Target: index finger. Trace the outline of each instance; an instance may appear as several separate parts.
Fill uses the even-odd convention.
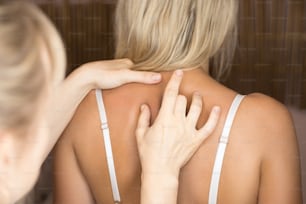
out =
[[[165,90],[161,107],[160,111],[163,112],[173,112],[175,107],[176,101],[179,91],[179,87],[182,80],[183,75],[183,71],[181,70],[176,70],[173,74],[167,85]]]

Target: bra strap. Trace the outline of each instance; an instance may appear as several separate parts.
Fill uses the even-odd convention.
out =
[[[233,101],[229,110],[221,136],[219,140],[219,142],[215,160],[211,181],[209,195],[209,204],[216,204],[217,202],[218,190],[221,172],[225,153],[226,147],[228,143],[230,132],[236,113],[241,102],[244,97],[243,95],[237,95]]]
[[[119,190],[116,175],[112,150],[112,147],[110,138],[110,134],[106,115],[105,108],[103,101],[102,91],[97,89],[96,90],[96,99],[97,101],[100,118],[101,124],[101,129],[103,133],[104,142],[108,167],[109,174],[110,178],[113,196],[115,203],[117,203],[121,202]]]

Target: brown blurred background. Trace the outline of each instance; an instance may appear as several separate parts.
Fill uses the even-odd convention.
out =
[[[239,0],[240,5],[239,22],[239,44],[236,51],[231,73],[224,84],[243,94],[254,92],[261,92],[273,97],[288,106],[292,113],[296,124],[301,150],[301,157],[303,165],[304,198],[306,198],[306,120],[306,0]],[[114,49],[113,26],[113,17],[116,0],[31,0],[39,5],[53,21],[58,28],[64,39],[68,56],[68,65],[67,74],[82,64],[90,61],[113,58]],[[51,186],[50,181],[43,176],[32,197],[27,203],[41,203],[37,200],[50,199],[49,193]],[[50,178],[51,172],[50,168],[47,164],[43,174]]]

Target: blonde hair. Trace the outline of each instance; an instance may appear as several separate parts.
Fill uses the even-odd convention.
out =
[[[59,82],[64,76],[64,70],[66,62],[66,58],[63,44],[55,28],[44,14],[37,7],[30,3],[18,1],[12,1],[5,3],[0,4],[0,129],[10,129],[17,130],[26,128],[32,122],[33,116],[36,112],[37,108],[40,104],[40,99],[46,87],[48,81]],[[47,70],[46,63],[43,58],[42,54],[44,46],[46,48],[48,57],[50,58],[51,70]]]
[[[168,71],[184,67],[204,67],[211,59],[217,67],[212,70],[213,74],[216,78],[220,78],[226,71],[233,56],[236,40],[237,25],[236,22],[238,7],[236,0],[181,0],[177,1],[173,0],[118,0],[116,11],[115,25],[116,41],[116,58],[130,58],[136,65],[134,69],[139,70]]]

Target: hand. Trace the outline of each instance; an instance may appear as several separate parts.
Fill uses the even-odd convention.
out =
[[[79,104],[91,89],[109,89],[117,87],[130,82],[137,82],[151,84],[160,82],[162,76],[158,73],[135,71],[129,70],[134,64],[128,59],[120,59],[118,60],[98,61],[85,64],[74,71],[62,82],[55,87],[54,88],[51,99],[49,103],[49,108],[48,121],[50,132],[51,130],[50,137],[46,143],[48,143],[44,149],[44,153],[40,162],[44,160],[53,147],[62,132],[65,128],[72,117]]]
[[[214,107],[206,124],[197,131],[196,126],[197,122],[202,109],[202,97],[197,93],[194,94],[188,115],[186,117],[186,107],[187,101],[185,97],[186,96],[178,95],[179,90],[179,86],[182,80],[183,72],[178,69],[171,78],[166,88],[161,108],[159,113],[153,125],[149,128],[150,112],[149,108],[145,105],[141,106],[141,111],[136,132],[137,141],[140,158],[142,166],[142,174],[170,174],[176,176],[178,176],[180,168],[185,165],[206,138],[212,133],[216,126],[220,113],[220,107]]]
[[[93,82],[90,85],[92,89],[98,88],[103,89],[109,89],[117,87],[122,85],[126,83],[136,82],[148,84],[152,84],[157,83],[161,81],[161,76],[159,73],[139,71],[133,71],[129,69],[134,65],[132,61],[128,59],[118,59],[114,60],[110,60],[92,62],[82,65],[79,70],[84,70],[83,74],[85,74],[89,79],[85,81],[89,81]]]

